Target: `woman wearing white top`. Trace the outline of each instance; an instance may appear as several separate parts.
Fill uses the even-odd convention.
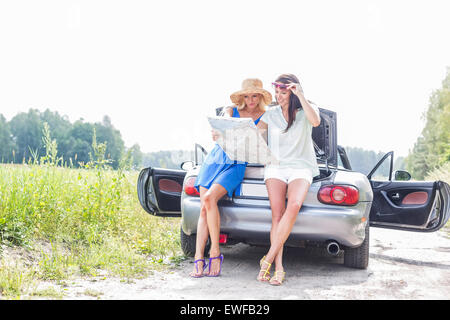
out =
[[[291,74],[283,74],[273,83],[275,90],[275,95],[278,105],[266,111],[258,125],[259,129],[267,132],[268,146],[280,163],[276,165],[266,165],[264,173],[264,179],[268,192],[272,214],[272,226],[270,234],[271,246],[268,252],[260,261],[261,270],[257,277],[258,281],[267,281],[273,285],[279,285],[283,282],[285,274],[282,262],[283,246],[289,235],[312,182],[312,178],[319,174],[312,138],[312,128],[320,125],[320,116],[318,108],[306,100],[297,77]],[[274,276],[270,278],[270,267],[275,262],[275,271]],[[286,207],[286,193],[288,199]]]

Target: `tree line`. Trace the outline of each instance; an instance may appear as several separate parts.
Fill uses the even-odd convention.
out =
[[[104,154],[110,166],[115,169],[119,166],[120,160],[127,154],[134,169],[138,169],[151,166],[172,169],[180,169],[180,164],[185,161],[194,159],[193,151],[178,150],[143,153],[138,144],[126,148],[120,132],[113,126],[109,117],[105,115],[102,122],[90,123],[80,119],[72,123],[66,117],[47,109],[43,113],[36,109],[31,109],[27,112],[19,113],[8,122],[2,114],[0,114],[0,163],[27,163],[46,156],[46,147],[54,142],[55,155],[61,160],[61,164],[73,167],[82,167],[92,160],[92,156],[95,152],[93,143],[102,143],[106,146]],[[383,152],[377,152],[356,148],[347,147],[346,151],[351,163],[353,170],[367,174],[384,154]],[[398,163],[397,168],[404,168],[402,159],[397,159]]]
[[[398,157],[394,163],[394,170],[406,169],[412,176],[415,180],[422,180],[426,179],[428,175],[437,170],[442,170],[446,171],[450,162],[450,67],[447,66],[446,75],[442,83],[442,87],[433,91],[429,99],[429,104],[422,116],[425,123],[424,127],[420,135],[417,139],[413,147],[409,152],[406,158]],[[367,174],[375,164],[384,154],[371,151],[363,150],[359,148],[348,148],[347,146],[346,151],[353,169],[360,172]]]
[[[450,162],[450,67],[447,67],[446,77],[442,82],[442,87],[434,91],[431,95],[429,101],[429,106],[422,116],[425,121],[425,125],[413,148],[406,159],[406,165],[408,170],[416,179],[421,180],[425,178],[427,174],[436,169],[442,167]]]
[[[433,91],[429,99],[429,104],[422,117],[425,122],[424,128],[406,158],[396,158],[394,164],[394,170],[405,169],[417,180],[423,180],[435,170],[442,170],[446,171],[450,162],[450,67],[447,66],[446,75],[442,83],[442,87]],[[346,151],[353,169],[366,174],[384,154],[375,152],[363,150],[359,148],[348,148],[347,146]]]
[[[57,152],[63,165],[79,167],[89,162],[94,151],[92,147],[94,134],[98,142],[106,144],[105,157],[110,160],[110,165],[117,170],[121,157],[128,153],[132,156],[134,165],[139,165],[142,160],[142,152],[137,144],[127,149],[119,131],[113,126],[109,117],[105,115],[102,122],[90,123],[80,119],[71,124],[66,116],[62,116],[57,112],[53,112],[47,109],[43,113],[36,109],[31,109],[27,112],[20,112],[9,121],[0,113],[0,163],[26,163],[37,160],[46,155],[44,136],[44,127],[48,126],[49,133],[57,146]]]
[[[0,163],[14,163],[19,164],[32,162],[48,156],[48,147],[53,144],[56,152],[54,156],[61,160],[59,164],[72,167],[82,167],[91,161],[96,152],[95,147],[97,143],[105,145],[104,158],[112,168],[117,169],[122,159],[128,157],[132,168],[137,169],[150,166],[174,169],[180,169],[180,164],[184,161],[193,159],[193,153],[189,151],[178,150],[143,153],[139,145],[135,144],[129,148],[126,147],[119,130],[112,125],[111,120],[108,116],[104,116],[102,122],[90,123],[80,119],[72,123],[68,120],[67,116],[62,116],[57,112],[53,112],[48,109],[42,112],[36,109],[29,109],[29,111],[18,113],[9,121],[0,113]]]

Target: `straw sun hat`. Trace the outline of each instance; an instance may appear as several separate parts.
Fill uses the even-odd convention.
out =
[[[258,93],[261,94],[266,105],[269,105],[272,101],[272,97],[271,93],[264,89],[263,88],[263,84],[261,80],[254,78],[252,79],[245,79],[242,83],[242,89],[230,95],[231,101],[236,104],[240,104],[242,101],[243,95],[254,93]]]

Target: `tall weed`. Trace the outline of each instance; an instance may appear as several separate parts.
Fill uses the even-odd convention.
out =
[[[130,161],[125,156],[118,170],[112,170],[104,156],[107,144],[97,144],[94,132],[93,143],[94,154],[89,162],[82,169],[76,169],[58,166],[60,160],[57,156],[57,144],[53,143],[48,131],[46,138],[49,150],[45,157],[30,160],[26,165],[0,165],[0,243],[11,248],[19,246],[42,252],[35,256],[39,270],[31,277],[36,280],[60,280],[76,275],[98,275],[101,270],[124,277],[137,276],[152,268],[159,266],[170,257],[182,256],[179,244],[179,218],[159,218],[148,215],[140,206],[136,190],[137,172],[127,170],[127,165]],[[22,292],[20,288],[30,276],[19,269],[9,268],[9,273],[14,281],[8,284],[0,273],[0,287],[7,296],[12,297]],[[40,243],[46,243],[48,248],[40,250]]]

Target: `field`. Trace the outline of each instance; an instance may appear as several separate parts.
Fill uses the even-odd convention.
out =
[[[87,169],[74,169],[45,163],[40,165],[0,165],[0,299],[63,298],[63,293],[53,290],[38,290],[39,283],[46,281],[55,281],[60,284],[73,278],[117,276],[125,280],[144,277],[153,270],[160,270],[177,264],[185,258],[180,250],[179,235],[180,218],[160,218],[149,215],[141,207],[137,198],[136,185],[138,172],[134,171],[110,170],[105,167],[93,166]],[[448,164],[428,175],[427,180],[437,180],[450,181],[450,166]],[[450,230],[448,222],[446,228]]]
[[[86,169],[64,168],[52,165],[0,165],[0,249],[2,257],[0,261],[0,298],[19,299],[28,297],[52,295],[51,292],[36,292],[39,282],[51,280],[64,281],[72,277],[97,276],[118,276],[125,279],[142,277],[152,270],[164,268],[183,258],[179,243],[179,218],[159,218],[151,216],[141,209],[136,192],[136,183],[138,172],[127,172],[96,168]]]

